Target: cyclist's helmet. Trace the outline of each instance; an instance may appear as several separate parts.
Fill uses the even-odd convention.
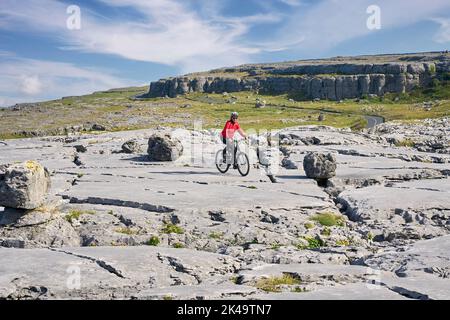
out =
[[[233,117],[238,118],[239,115],[238,112],[232,112],[231,115],[232,119]]]

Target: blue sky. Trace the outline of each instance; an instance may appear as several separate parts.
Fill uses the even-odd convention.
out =
[[[111,0],[76,1],[34,0],[0,0],[0,107],[20,102],[47,100],[69,95],[76,95],[117,87],[148,84],[152,80],[191,72],[246,63],[281,61],[351,55],[447,50],[450,46],[450,1],[444,0],[272,0]],[[66,20],[72,16],[66,12],[69,5],[79,6],[81,14],[80,30],[68,30]],[[365,23],[370,16],[366,10],[371,4],[380,8],[380,29],[370,30]]]

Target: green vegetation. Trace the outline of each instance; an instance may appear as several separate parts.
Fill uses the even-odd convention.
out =
[[[442,78],[444,82],[450,81],[450,72],[447,72],[442,74]]]
[[[329,227],[334,226],[345,226],[345,221],[342,215],[333,213],[331,212],[324,212],[317,214],[311,218],[311,220],[316,221],[323,226]]]
[[[238,276],[234,276],[230,278],[230,281],[235,284],[238,284],[238,278],[239,280]]]
[[[65,217],[66,221],[70,222],[71,224],[74,220],[78,220],[82,215],[88,214],[92,215],[96,213],[95,211],[89,210],[79,210],[73,209],[75,210],[70,210],[68,214]]]
[[[328,236],[332,235],[331,234],[331,229],[330,229],[327,227],[326,227],[321,231],[321,235]]]
[[[181,243],[174,243],[173,246],[173,248],[185,248],[185,246]]]
[[[160,244],[160,240],[159,237],[155,236],[152,236],[147,242],[146,244],[150,246],[158,246]]]
[[[311,229],[315,227],[315,224],[312,222],[306,222],[304,225],[305,228],[307,229]]]
[[[341,239],[336,241],[336,245],[341,246],[347,246],[351,245],[351,241],[348,239]]]
[[[163,300],[173,300],[173,297],[170,295],[165,295],[164,297],[163,295]]]
[[[395,145],[398,147],[414,147],[415,143],[412,139],[407,138],[396,142],[395,141]]]
[[[271,249],[274,250],[279,250],[281,248],[281,244],[275,243],[276,244],[272,244]]]
[[[0,131],[0,140],[18,139],[26,138],[28,136],[24,133],[14,132],[10,132],[2,133]],[[1,121],[1,117],[0,119]]]
[[[218,239],[216,240],[222,239],[223,235],[223,233],[221,232],[211,232],[208,237],[212,239]]]
[[[431,64],[429,70],[429,71],[431,74],[435,74],[436,72],[436,66],[433,64]]]
[[[303,237],[304,241],[305,239],[307,243],[307,245],[306,245],[302,243],[297,244],[297,248],[302,250],[305,249],[317,249],[326,245],[326,243],[322,240],[317,238],[311,237]]]
[[[122,227],[115,229],[115,232],[124,234],[129,235],[133,235],[137,234],[137,231],[131,228],[127,227]]]
[[[176,225],[170,223],[166,223],[162,229],[162,232],[166,234],[173,234],[171,233],[179,234],[183,234],[184,232],[183,228],[180,227]]]
[[[268,292],[281,292],[281,286],[291,286],[298,285],[300,284],[300,280],[296,278],[289,274],[285,274],[282,276],[276,277],[272,277],[261,279],[256,283],[256,287],[261,290]]]

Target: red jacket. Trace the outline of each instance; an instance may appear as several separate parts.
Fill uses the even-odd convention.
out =
[[[226,123],[224,128],[221,133],[221,136],[225,138],[232,139],[234,138],[235,131],[240,130],[240,126],[238,122],[236,120],[233,124],[229,119]]]

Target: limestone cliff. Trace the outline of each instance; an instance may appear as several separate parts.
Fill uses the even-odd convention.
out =
[[[450,70],[450,55],[446,53],[430,53],[424,54],[369,56],[350,58],[337,58],[325,60],[316,60],[289,62],[274,64],[245,65],[237,67],[213,70],[206,73],[200,73],[160,80],[151,83],[149,91],[144,97],[173,97],[187,93],[196,92],[216,93],[255,90],[260,92],[277,94],[286,93],[295,93],[307,99],[323,99],[338,100],[348,98],[355,98],[371,94],[381,96],[386,93],[402,93],[410,91],[414,88],[428,86],[434,77]]]

